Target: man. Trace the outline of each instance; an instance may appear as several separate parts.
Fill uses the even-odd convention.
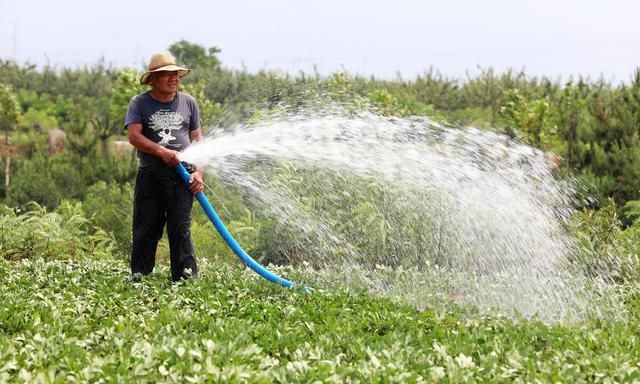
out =
[[[193,194],[203,191],[202,173],[201,169],[192,170],[190,187],[181,180],[174,169],[179,163],[179,153],[202,138],[199,109],[194,97],[177,90],[182,76],[189,74],[189,69],[177,66],[174,57],[168,52],[154,53],[150,58],[147,71],[141,76],[140,83],[150,85],[150,90],[135,96],[130,101],[125,121],[128,132],[129,141],[138,151],[140,163],[135,185],[131,264],[132,273],[148,274],[153,271],[157,245],[166,222],[170,248],[171,277],[173,281],[191,277],[196,279],[198,272],[190,229]]]

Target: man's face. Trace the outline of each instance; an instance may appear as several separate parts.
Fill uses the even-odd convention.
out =
[[[160,71],[152,74],[151,84],[156,91],[163,93],[169,93],[177,91],[180,79],[177,71]]]

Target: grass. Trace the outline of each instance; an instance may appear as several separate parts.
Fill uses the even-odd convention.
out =
[[[640,289],[629,288],[627,298],[628,322],[592,320],[572,325],[548,325],[539,321],[484,315],[472,308],[451,306],[416,308],[362,292],[346,292],[338,288],[321,289],[310,295],[269,284],[249,271],[202,262],[200,280],[170,284],[167,266],[160,266],[155,273],[143,279],[133,279],[122,261],[49,261],[27,260],[12,262],[0,259],[0,382],[335,382],[605,382],[640,382]],[[301,272],[283,270],[279,271],[298,280],[306,278]]]

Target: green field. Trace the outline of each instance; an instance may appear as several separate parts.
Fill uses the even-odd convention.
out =
[[[428,306],[422,310],[363,292],[347,292],[336,287],[322,287],[311,295],[269,284],[247,270],[203,262],[200,280],[171,284],[166,266],[160,266],[155,273],[143,279],[132,278],[124,261],[0,261],[0,303],[0,382],[405,382],[640,382],[640,288],[628,287],[625,296],[628,321],[591,320],[569,325],[548,325],[539,321],[484,315],[473,308],[452,305]],[[312,277],[289,269],[279,271],[296,280]]]

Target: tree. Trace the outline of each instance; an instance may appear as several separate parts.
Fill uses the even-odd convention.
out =
[[[96,138],[100,143],[103,157],[109,157],[108,140],[113,136],[119,132],[122,132],[123,123],[120,121],[114,121],[108,113],[102,113],[104,114],[95,116],[88,121],[94,133]]]
[[[95,156],[98,138],[95,132],[90,125],[90,119],[84,111],[76,108],[72,113],[73,117],[70,122],[66,123],[62,129],[68,134],[67,141],[72,154],[79,159],[83,159]]]
[[[194,97],[198,102],[200,113],[202,128],[204,129],[213,124],[215,119],[221,112],[222,107],[220,103],[215,103],[205,96],[205,85],[204,81],[197,81],[199,82],[186,84],[182,87],[183,91]]]
[[[574,161],[576,148],[580,140],[578,136],[580,126],[583,120],[583,116],[586,110],[586,102],[580,85],[576,86],[571,80],[565,85],[556,110],[557,119],[560,136],[566,141],[566,169],[567,175],[571,175],[571,168],[575,165]]]
[[[182,64],[191,69],[212,70],[216,70],[220,68],[220,62],[216,55],[216,54],[222,51],[216,47],[206,48],[197,44],[191,43],[185,40],[182,40],[169,46],[169,51],[175,56],[178,64]]]
[[[490,108],[492,112],[492,119],[491,123],[494,123],[499,116],[506,92],[513,89],[518,89],[520,93],[523,89],[517,82],[522,80],[525,76],[522,72],[515,74],[510,70],[498,77],[493,68],[484,69],[479,67],[480,74],[473,77],[467,72],[467,82],[461,90],[462,98],[462,102],[468,106],[472,106],[484,108]]]
[[[15,130],[20,114],[20,108],[15,96],[14,95],[10,86],[5,84],[0,84],[0,128],[5,134],[5,143],[8,144],[8,137],[9,133]]]
[[[499,116],[501,117],[502,123],[519,132],[524,140],[537,147],[548,150],[552,148],[554,143],[555,131],[554,127],[551,121],[551,103],[547,96],[541,99],[528,100],[520,93],[518,89],[510,89],[505,96],[506,102],[501,106]]]
[[[118,71],[116,80],[110,96],[109,105],[109,109],[110,119],[122,122],[122,131],[124,134],[124,121],[130,99],[134,96],[145,91],[147,86],[139,83],[139,76],[135,70],[128,68],[124,68],[119,70]]]
[[[0,84],[0,128],[5,134],[5,144],[2,151],[4,159],[5,189],[10,185],[10,174],[11,152],[9,145],[9,133],[15,130],[20,114],[20,110],[19,105],[12,91],[11,87],[5,84]]]

